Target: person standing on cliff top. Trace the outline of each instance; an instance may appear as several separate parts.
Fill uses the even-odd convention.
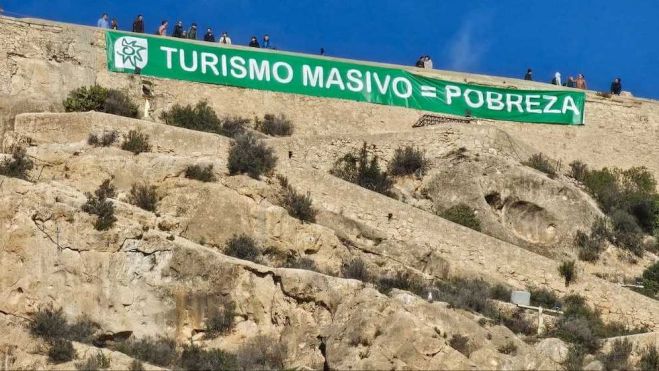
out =
[[[424,60],[425,56],[420,56],[415,65],[416,67],[420,68],[424,68]]]
[[[108,20],[108,15],[107,13],[103,13],[101,17],[97,22],[97,27],[104,29],[108,29],[110,28],[110,24]]]
[[[143,17],[140,13],[140,15],[138,15],[133,23],[132,30],[132,32],[139,33],[144,33],[144,24]]]
[[[117,19],[116,18],[112,20],[111,25],[111,29],[114,30],[118,30],[119,28]]]
[[[567,79],[566,87],[575,88],[576,86],[576,82],[573,76],[569,76],[568,81]]]
[[[161,23],[161,25],[158,30],[157,34],[161,36],[166,36],[168,26],[168,22],[167,20],[163,20]]]
[[[223,32],[219,40],[219,43],[222,44],[231,45],[232,43],[231,39],[226,31],[224,32]]]
[[[215,42],[215,37],[213,33],[211,28],[210,27],[206,29],[208,30],[204,36],[204,41],[211,42]]]
[[[578,74],[577,78],[575,82],[575,87],[578,89],[587,90],[587,84],[585,78],[583,74]]]
[[[187,33],[187,38],[190,39],[196,40],[197,38],[197,24],[193,22]]]
[[[176,24],[173,32],[172,37],[179,38],[183,38],[183,34],[184,30],[182,21],[178,20]]]
[[[423,62],[423,65],[425,69],[433,69],[433,63],[431,57],[426,55]]]
[[[560,72],[556,72],[553,79],[552,79],[551,83],[554,85],[561,86],[561,76]]]
[[[622,91],[622,87],[621,80],[620,78],[616,78],[611,84],[611,88],[610,90],[611,94],[618,95],[620,95]]]
[[[532,73],[532,69],[530,68],[528,68],[526,73],[524,77],[524,80],[531,81],[533,80]]]
[[[263,36],[263,40],[261,46],[261,47],[267,49],[273,49],[272,44],[271,46],[270,38],[268,34],[266,34]]]
[[[254,36],[252,36],[248,45],[249,47],[260,48],[260,46],[258,42],[256,37]]]

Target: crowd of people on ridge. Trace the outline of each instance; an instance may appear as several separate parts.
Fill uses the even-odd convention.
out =
[[[578,74],[576,78],[572,76],[568,77],[567,81],[562,83],[561,76],[561,72],[556,72],[550,83],[555,85],[573,88],[587,90],[587,83],[584,74]],[[620,95],[622,92],[622,87],[621,78],[615,78],[611,84],[610,93],[614,95]],[[523,80],[533,81],[533,72],[531,68],[528,68],[526,73]]]
[[[155,34],[161,36],[168,36],[185,39],[197,40],[197,24],[193,22],[187,30],[185,28],[181,20],[177,21],[171,34],[168,34],[169,23],[167,20],[163,20],[158,27]],[[221,33],[220,37],[216,38],[211,27],[208,27],[202,39],[207,42],[217,42],[221,44],[232,45],[232,40],[227,31]],[[97,22],[97,27],[105,29],[119,30],[119,25],[116,17],[110,21],[107,13],[103,13]],[[247,46],[258,48],[276,49],[271,42],[270,37],[267,33],[259,44],[259,42],[256,36],[252,36]],[[145,33],[145,28],[144,17],[140,13],[133,22],[131,31],[137,33]]]
[[[555,85],[585,90],[587,90],[587,83],[584,75],[580,73],[576,78],[570,75],[565,82],[562,82],[560,72],[556,72],[550,83]],[[183,22],[179,20],[175,24],[173,32],[169,36],[179,38],[197,40],[197,24],[193,22],[187,30],[184,27]],[[205,34],[203,36],[203,40],[207,42],[217,42],[221,44],[232,45],[232,40],[226,31],[222,33],[220,37],[216,39],[211,27],[208,27]],[[260,43],[255,35],[251,37],[247,46],[257,48],[276,49],[271,43],[269,35],[265,34]],[[119,26],[116,17],[110,21],[107,13],[103,13],[101,17],[97,22],[97,27],[107,29],[119,30]],[[418,59],[415,66],[419,68],[429,69],[433,69],[433,62],[430,56],[426,55],[422,55]],[[132,26],[132,32],[139,33],[145,33],[144,17],[140,14],[135,19]],[[610,93],[616,95],[620,95],[622,91],[622,84],[620,78],[616,78],[611,84]],[[169,24],[167,20],[163,20],[155,33],[161,36],[167,36]],[[533,81],[533,72],[531,68],[528,68],[523,80]],[[321,48],[321,55],[325,54],[324,48]]]

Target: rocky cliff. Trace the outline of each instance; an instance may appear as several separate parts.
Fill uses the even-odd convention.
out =
[[[427,299],[432,290],[380,290],[372,283],[343,277],[342,268],[359,258],[373,276],[390,277],[402,274],[428,284],[458,279],[478,279],[516,289],[543,288],[562,296],[579,293],[607,321],[649,331],[636,342],[658,346],[659,302],[601,277],[634,278],[657,259],[651,252],[632,263],[618,250],[610,246],[598,263],[578,263],[576,282],[566,286],[557,269],[562,260],[575,257],[574,236],[603,215],[596,202],[576,183],[561,174],[553,179],[520,163],[539,151],[564,164],[579,159],[596,168],[644,166],[659,177],[659,102],[629,98],[605,98],[589,92],[583,128],[474,120],[426,126],[415,125],[424,112],[375,105],[116,74],[106,71],[104,35],[96,29],[47,22],[0,17],[0,22],[0,130],[3,153],[21,144],[35,165],[26,181],[0,175],[0,326],[7,335],[0,342],[5,368],[73,368],[74,362],[54,365],[47,360],[44,341],[29,335],[28,328],[36,313],[45,308],[61,308],[69,320],[85,315],[99,325],[95,335],[110,342],[127,337],[165,336],[175,339],[181,346],[192,341],[204,347],[238,354],[250,340],[263,335],[284,347],[281,367],[323,369],[559,369],[567,357],[567,346],[558,339],[530,336],[471,307]],[[296,125],[293,137],[264,139],[280,158],[275,171],[302,193],[309,194],[318,213],[314,223],[304,223],[290,216],[277,201],[278,183],[274,177],[229,176],[227,165],[231,138],[169,126],[159,122],[159,114],[176,103],[194,104],[203,99],[220,114],[250,117],[284,113]],[[371,152],[386,162],[400,146],[410,145],[424,150],[431,168],[424,176],[397,179],[393,198],[378,194],[330,175],[329,170],[338,157],[369,142]],[[153,93],[149,115],[140,120],[99,113],[63,113],[62,101],[72,89],[95,84],[120,89],[143,107],[142,86],[148,85]],[[108,178],[115,184],[116,225],[106,232],[93,229],[94,217],[81,210],[87,194]],[[121,136],[136,128],[149,136],[152,151],[135,155],[116,146],[94,147],[87,144],[88,135],[115,131]],[[267,248],[268,253],[256,263],[228,256],[222,250],[228,240],[245,233]],[[440,218],[437,213],[460,201],[477,210],[484,234]],[[216,337],[204,336],[211,316],[228,301],[236,304],[231,331]],[[156,212],[145,211],[129,203],[131,186],[138,181],[156,186],[158,205]],[[501,86],[545,88],[544,84],[432,71],[434,77]],[[192,164],[212,164],[217,181],[205,183],[184,178],[185,167]],[[110,356],[113,368],[128,368],[130,357],[95,344]],[[500,313],[517,312],[506,300],[488,300]],[[285,263],[291,259],[313,261],[314,270],[299,269]],[[92,345],[75,343],[79,359],[98,350]],[[468,337],[468,350],[458,345],[460,337]],[[534,312],[523,313],[534,324]]]

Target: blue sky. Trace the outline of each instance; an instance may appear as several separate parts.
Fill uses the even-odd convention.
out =
[[[659,99],[659,22],[659,0],[525,0],[417,0],[413,1],[391,0],[221,0],[158,0],[121,1],[95,0],[0,0],[0,4],[6,11],[48,19],[92,25],[104,10],[117,18],[122,29],[129,29],[135,14],[145,14],[147,31],[153,33],[162,18],[172,23],[180,18],[187,26],[194,21],[201,27],[211,26],[215,32],[228,31],[234,42],[244,44],[254,35],[270,34],[275,45],[280,49],[317,54],[322,46],[328,55],[401,64],[413,64],[420,54],[431,54],[436,68],[502,76],[523,77],[527,67],[533,68],[536,81],[549,81],[557,70],[565,77],[584,73],[592,90],[608,90],[612,78],[622,77],[624,88],[639,96]]]

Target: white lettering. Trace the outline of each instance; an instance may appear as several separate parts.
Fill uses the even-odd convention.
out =
[[[504,109],[505,108],[505,104],[503,102],[503,94],[495,92],[491,92],[490,91],[486,92],[486,99],[487,105],[489,110],[495,110],[499,111]]]
[[[202,73],[205,74],[207,73],[207,68],[209,68],[213,71],[214,75],[218,76],[219,72],[217,68],[217,65],[219,61],[217,56],[215,54],[203,52],[201,54],[201,60],[202,58],[201,65]]]
[[[563,102],[562,113],[565,114],[568,110],[573,112],[573,114],[578,115],[580,115],[580,113],[576,105],[576,104],[571,96],[567,96]]]
[[[345,87],[341,77],[338,69],[333,67],[330,71],[325,87],[325,88],[329,88],[328,89],[332,87],[332,85],[337,85],[341,90],[345,90]]]
[[[231,70],[231,74],[233,77],[241,79],[246,77],[247,75],[247,70],[245,66],[245,59],[241,57],[237,56],[234,56],[230,58],[230,63],[232,68]]]
[[[314,68],[313,75],[310,66],[306,65],[303,65],[303,85],[312,87],[323,86],[324,74],[323,67],[317,66]]]
[[[269,60],[262,60],[260,68],[257,61],[253,59],[249,59],[249,71],[250,79],[254,80],[255,78],[261,81],[265,80],[266,81],[270,81],[270,77]]]
[[[191,67],[186,66],[185,59],[185,51],[181,49],[179,54],[180,58],[180,65],[183,70],[189,72],[194,72],[197,70],[198,66],[197,56],[198,56],[196,51],[192,51],[192,59],[193,59]]]
[[[387,94],[388,89],[391,78],[388,74],[386,76],[383,82],[380,79],[379,75],[375,72],[374,71],[373,76],[377,87],[381,94]]]
[[[468,106],[472,108],[480,108],[484,103],[484,98],[482,92],[478,90],[470,89],[466,89],[464,93],[464,95],[465,101]],[[473,102],[470,96],[471,93],[475,93],[477,97],[477,102]]]
[[[287,84],[291,82],[293,78],[293,71],[292,67],[288,64],[284,62],[277,62],[273,64],[273,76],[276,81],[283,84]],[[286,71],[286,75],[287,74],[285,78],[282,78],[279,71],[282,66]]]
[[[540,99],[540,95],[526,95],[525,100],[526,107],[526,111],[529,113],[542,113],[542,109],[538,107],[540,107],[540,102],[538,101],[532,101],[532,99]],[[539,108],[534,108],[537,107]]]
[[[543,95],[542,98],[549,101],[549,102],[545,107],[543,111],[545,113],[553,113],[560,114],[561,112],[558,108],[556,109],[552,109],[559,99],[555,96],[553,96]]]
[[[178,52],[178,49],[174,48],[167,47],[161,46],[160,48],[161,50],[166,52],[167,56],[167,69],[172,69],[172,55],[174,52]]]
[[[506,95],[507,99],[507,111],[510,112],[512,111],[512,106],[516,106],[519,112],[522,113],[524,112],[522,106],[523,97],[522,95],[514,94],[508,94]]]
[[[367,93],[371,93],[372,92],[372,88],[371,75],[370,71],[367,71],[366,74],[366,91]]]
[[[403,77],[397,77],[393,79],[392,84],[394,94],[401,98],[406,99],[412,96],[412,86],[411,82],[407,79]],[[398,89],[401,82],[405,88],[405,92],[402,92]]]
[[[226,77],[228,73],[227,68],[227,57],[226,55],[222,55],[221,59],[222,63],[221,64],[222,70],[222,74],[225,78]]]
[[[451,103],[452,105],[452,98],[461,96],[461,90],[459,87],[450,85],[446,85],[445,89],[446,95],[446,103],[450,105]]]
[[[347,73],[347,78],[349,81],[347,84],[347,88],[351,91],[355,92],[359,92],[363,90],[364,88],[364,84],[362,80],[361,81],[362,75],[361,71],[353,69],[349,69]]]

